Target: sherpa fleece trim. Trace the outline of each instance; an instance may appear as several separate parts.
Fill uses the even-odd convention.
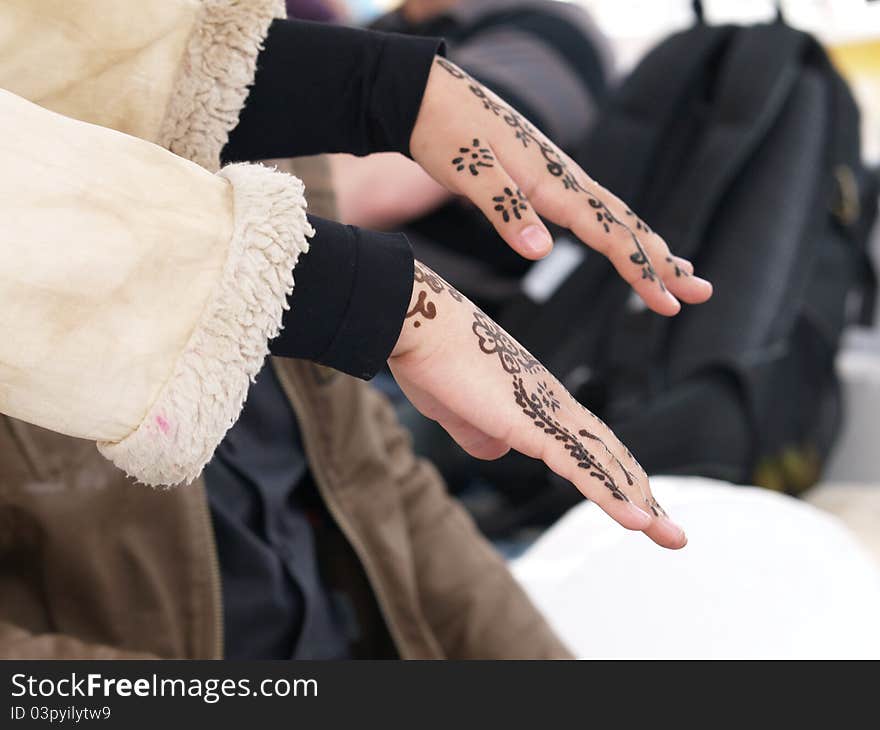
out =
[[[175,82],[157,142],[178,155],[194,162],[213,172],[220,167],[220,155],[230,132],[236,125],[255,74],[257,56],[273,19],[286,17],[285,0],[202,0]]]
[[[231,181],[234,192],[234,231],[223,273],[170,377],[138,428],[118,443],[98,443],[100,452],[137,481],[154,486],[188,483],[198,476],[227,432],[239,416],[250,384],[261,368],[268,353],[268,341],[279,334],[283,312],[293,289],[293,270],[300,254],[308,250],[307,237],[314,233],[307,220],[303,184],[293,176],[258,165],[238,164],[225,167],[219,174]]]

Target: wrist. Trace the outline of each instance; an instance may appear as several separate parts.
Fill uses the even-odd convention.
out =
[[[389,356],[389,361],[409,354],[417,349],[420,340],[419,331],[422,327],[421,316],[416,316],[419,312],[419,303],[420,293],[424,290],[419,286],[420,272],[421,265],[415,260],[414,265],[413,285],[410,298],[397,341]]]
[[[450,333],[454,331],[463,309],[461,305],[467,302],[466,298],[437,274],[420,262],[414,260],[413,271],[413,288],[399,337],[388,360],[397,359],[406,356],[411,358],[415,353],[429,355],[449,340]]]
[[[282,332],[271,344],[271,352],[275,355],[312,360],[362,379],[370,379],[383,367],[398,338],[408,307],[413,284],[413,254],[404,234],[379,233],[309,216],[315,232],[309,251],[295,269],[296,285],[290,298]]]

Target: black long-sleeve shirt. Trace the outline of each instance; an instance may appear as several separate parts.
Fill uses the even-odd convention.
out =
[[[222,154],[226,163],[334,152],[364,154],[392,151],[408,154],[410,138],[435,54],[442,51],[441,40],[372,32],[308,22],[276,20],[271,26],[258,60],[255,81],[237,125]],[[405,235],[379,233],[309,216],[316,231],[310,251],[296,268],[296,283],[281,335],[269,345],[272,354],[312,360],[364,379],[370,379],[384,364],[399,336],[412,290],[413,256]]]
[[[272,368],[266,365],[251,387],[241,416],[223,440],[204,472],[222,576],[226,658],[325,659],[349,656],[349,643],[359,635],[344,596],[329,593],[318,568],[318,548],[311,521],[328,519],[322,511],[308,508],[317,500],[296,420]],[[375,34],[309,23],[275,21],[259,58],[257,75],[244,111],[223,153],[226,161],[253,160],[335,151],[363,153],[395,149],[405,153],[438,41]],[[367,379],[383,365],[399,334],[412,289],[413,257],[404,235],[376,233],[309,216],[316,231],[309,253],[303,256],[295,271],[296,283],[281,335],[270,344],[272,354],[310,359]]]

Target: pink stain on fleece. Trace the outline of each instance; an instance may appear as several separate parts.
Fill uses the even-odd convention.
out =
[[[167,434],[170,428],[170,425],[166,419],[161,415],[157,415],[155,418],[156,423],[163,434]]]

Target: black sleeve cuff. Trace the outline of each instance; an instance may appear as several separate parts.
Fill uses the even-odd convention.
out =
[[[442,40],[384,33],[304,21],[274,20],[258,57],[255,80],[236,128],[232,130],[223,153],[224,162],[246,161],[337,152],[365,155],[376,152],[394,151],[409,155],[409,142],[435,54],[446,52]]]
[[[438,39],[381,32],[382,51],[376,66],[368,127],[372,132],[370,153],[384,151],[397,152],[411,157],[409,145],[435,56],[440,55],[445,56],[445,43]]]
[[[413,288],[413,257],[409,243],[403,234],[379,233],[308,216],[317,233],[312,239],[309,253],[304,255],[295,269],[295,288],[289,300],[290,309],[285,313],[281,335],[269,344],[272,355],[307,359],[367,380],[381,370],[399,338]]]

